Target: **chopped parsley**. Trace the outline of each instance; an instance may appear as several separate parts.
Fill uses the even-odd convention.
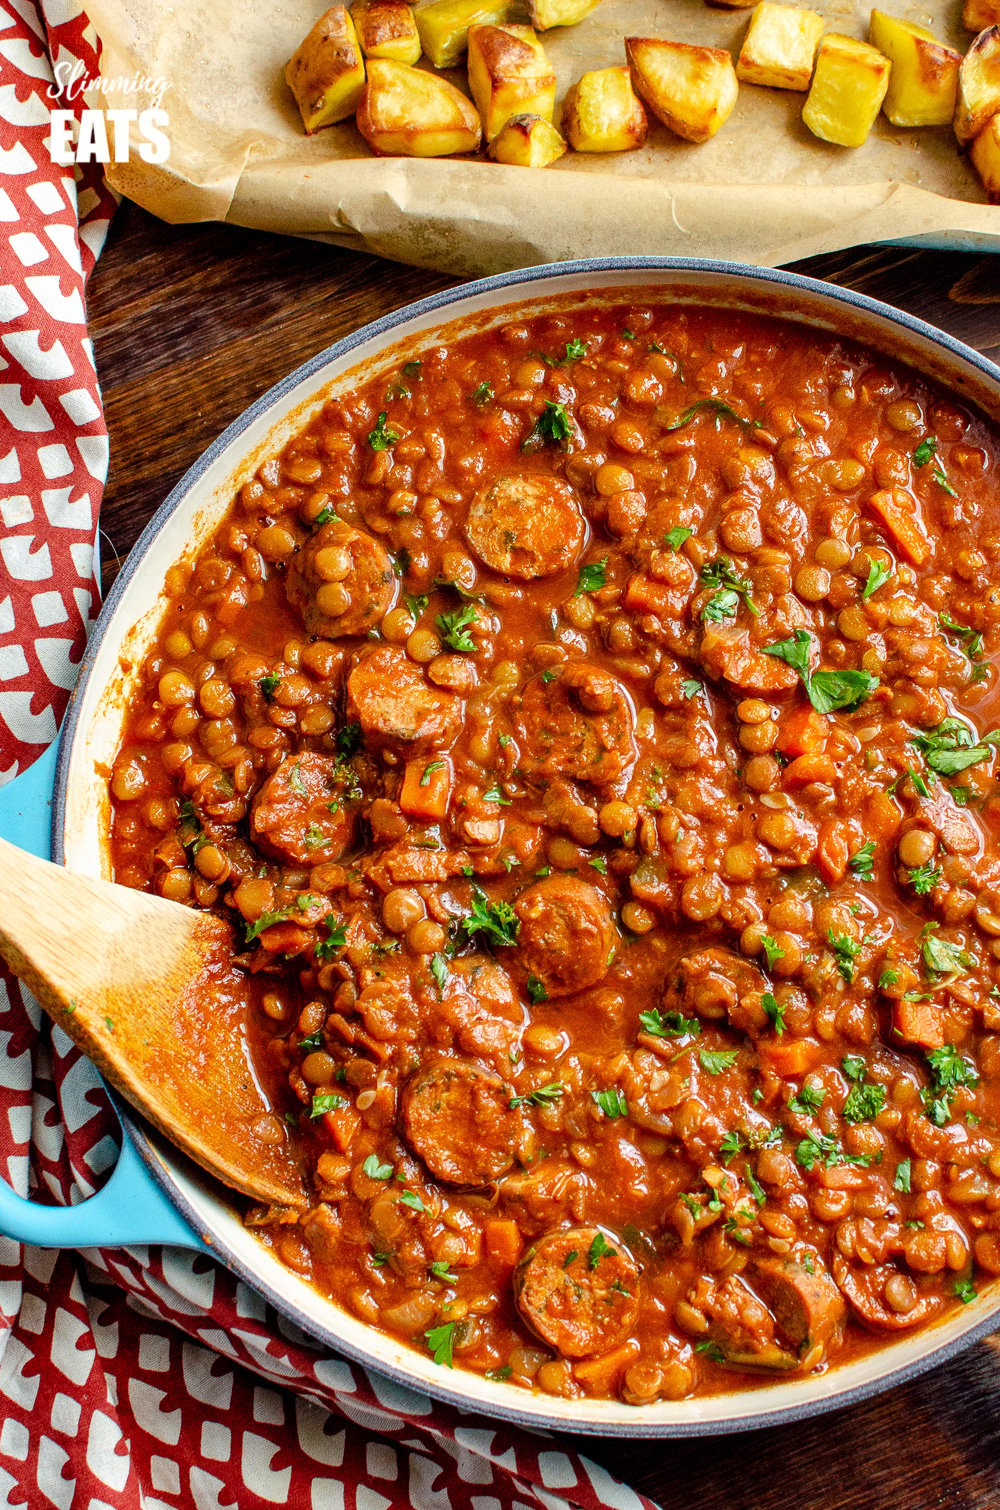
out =
[[[280,673],[276,671],[272,671],[261,679],[259,684],[263,697],[268,704],[272,701],[281,682],[281,677]]]
[[[464,653],[476,653],[477,647],[469,631],[469,626],[478,621],[474,604],[468,603],[450,613],[440,613],[435,620],[435,624],[442,637],[443,642],[453,651]]]
[[[887,1093],[884,1085],[859,1081],[852,1086],[842,1111],[843,1119],[850,1123],[874,1120],[884,1108]]]
[[[871,560],[868,576],[862,592],[862,599],[867,600],[892,577],[892,571],[876,560]]]
[[[346,928],[343,922],[338,922],[333,913],[329,913],[322,919],[322,925],[327,929],[327,937],[319,942],[314,949],[316,957],[325,961],[331,960],[337,952],[346,946]]]
[[[430,785],[431,776],[436,772],[445,768],[445,762],[440,759],[430,762],[426,765],[419,780],[419,787],[425,787]]]
[[[627,1117],[628,1113],[628,1107],[624,1092],[616,1086],[599,1091],[591,1091],[591,1099],[610,1120]]]
[[[548,1000],[548,993],[542,981],[537,977],[533,975],[528,975],[526,982],[526,988],[529,999],[533,1004]]]
[[[722,1050],[714,1051],[703,1048],[698,1053],[699,1062],[706,1073],[715,1076],[733,1067],[738,1057],[738,1050]]]
[[[703,684],[695,679],[686,679],[681,681],[681,691],[682,695],[685,699],[689,700],[698,694],[703,689]]]
[[[761,942],[766,957],[769,970],[772,970],[777,960],[785,957],[785,951],[779,947],[775,939],[769,935],[763,935]]]
[[[429,1350],[436,1364],[449,1368],[453,1368],[453,1357],[454,1335],[457,1322],[451,1321],[425,1331],[424,1336]]]
[[[912,454],[912,460],[915,467],[921,468],[931,461],[937,452],[938,440],[935,435],[927,435],[920,442]]]
[[[608,1244],[602,1233],[598,1230],[588,1250],[587,1261],[588,1270],[594,1271],[602,1257],[617,1257],[617,1251]]]
[[[811,672],[809,668],[812,634],[799,628],[790,638],[762,647],[763,653],[782,659],[798,673],[811,703],[820,713],[829,713],[839,709],[854,711],[879,687],[879,679],[862,670],[832,670]]]
[[[802,1115],[810,1115],[818,1110],[823,1104],[826,1094],[825,1088],[803,1085],[789,1101],[788,1106],[792,1112]]]
[[[495,1369],[486,1371],[484,1377],[491,1382],[502,1382],[508,1379],[512,1374],[513,1370],[511,1365],[507,1364]]]
[[[600,590],[605,586],[608,557],[607,555],[599,561],[585,564],[580,568],[578,582],[574,592],[574,597]]]
[[[711,562],[705,563],[700,570],[699,581],[702,586],[713,589],[713,595],[702,610],[702,621],[718,621],[736,614],[740,597],[752,614],[759,617],[759,611],[752,599],[753,585],[750,580],[737,576],[728,557],[720,556]]]
[[[354,722],[346,725],[337,732],[335,742],[339,757],[345,760],[354,756],[361,749],[362,737],[362,731],[360,723]]]
[[[706,1357],[715,1364],[724,1364],[725,1356],[717,1343],[709,1339],[703,1339],[695,1344],[695,1352]]]
[[[373,1153],[366,1158],[362,1166],[364,1173],[370,1178],[385,1181],[391,1179],[393,1172],[393,1166],[389,1164],[381,1164],[377,1155]]]
[[[922,950],[923,958],[928,970],[936,974],[949,975],[961,974],[975,964],[974,957],[955,943],[938,937],[935,924],[927,929],[922,942]]]
[[[967,1277],[960,1277],[954,1281],[953,1290],[956,1297],[964,1304],[968,1304],[976,1298],[977,1293],[971,1279]]]
[[[856,1055],[846,1055],[842,1057],[841,1065],[844,1075],[851,1081],[855,1083],[864,1079],[867,1068],[867,1064],[863,1057]]]
[[[422,1213],[426,1212],[426,1208],[419,1194],[406,1188],[399,1196],[399,1202],[411,1209],[417,1212]]]
[[[369,432],[368,443],[372,450],[377,452],[389,449],[400,439],[399,433],[386,426],[387,412],[383,410],[379,415],[375,427]]]
[[[487,942],[497,946],[514,946],[517,941],[520,924],[511,904],[505,901],[493,902],[481,888],[474,886],[472,906],[469,914],[462,919],[461,926],[468,935],[481,933]]]
[[[439,993],[443,995],[444,988],[448,978],[447,960],[441,952],[435,952],[430,958],[430,970],[438,988]]]
[[[604,856],[599,855],[591,858],[588,862],[588,865],[602,875],[607,875],[607,864]]]
[[[908,868],[907,879],[916,894],[921,896],[929,894],[941,880],[942,870],[929,862],[917,867]]]
[[[947,614],[943,612],[938,615],[938,621],[942,630],[960,641],[962,650],[970,661],[975,661],[980,657],[983,647],[983,634],[968,626],[961,625],[955,621]]]
[[[795,1158],[802,1168],[811,1171],[817,1162],[828,1169],[838,1165],[852,1165],[867,1167],[870,1162],[870,1155],[846,1155],[833,1137],[811,1129],[804,1139],[800,1141],[795,1150]]]
[[[863,880],[871,880],[873,876],[873,862],[875,850],[875,840],[869,840],[856,852],[849,858],[848,865],[853,873]]]
[[[695,533],[691,528],[683,526],[673,526],[663,537],[665,543],[670,550],[676,553],[685,542]]]
[[[911,1160],[907,1158],[898,1162],[893,1184],[893,1188],[898,1192],[911,1193]]]
[[[670,432],[684,427],[703,412],[709,412],[714,416],[716,428],[721,428],[722,419],[728,419],[745,429],[761,428],[759,422],[749,420],[735,411],[729,404],[717,398],[706,398],[697,401],[676,418],[665,425],[666,431]]]
[[[523,1095],[514,1095],[509,1100],[509,1108],[514,1109],[528,1105],[541,1106],[553,1103],[562,1098],[565,1088],[560,1082],[552,1082]]]
[[[993,752],[993,748],[1000,740],[1000,730],[991,731],[978,740],[972,730],[958,718],[948,717],[933,730],[912,736],[911,741],[921,752],[930,768],[941,775],[950,775],[989,759]]]
[[[846,935],[834,933],[830,926],[827,936],[831,950],[834,955],[838,971],[844,980],[849,984],[853,983],[855,971],[855,962],[863,947],[863,942],[852,939]]]
[[[443,1283],[457,1283],[458,1279],[457,1275],[451,1272],[448,1261],[436,1261],[431,1263],[430,1270],[432,1277]]]
[[[655,1037],[676,1037],[697,1036],[701,1029],[700,1022],[694,1018],[685,1018],[680,1011],[671,1011],[662,1016],[657,1008],[639,1014],[640,1026],[645,1033]]]
[[[775,1031],[778,1036],[783,1035],[785,1027],[784,1016],[784,1006],[778,1002],[771,992],[765,992],[762,997],[762,1004],[765,1012]]]
[[[495,803],[501,805],[511,805],[511,799],[507,798],[500,790],[497,782],[483,793],[483,800]]]
[[[976,1067],[961,1055],[954,1044],[946,1044],[941,1047],[927,1052],[926,1056],[932,1079],[932,1087],[922,1093],[928,1117],[935,1126],[942,1127],[951,1119],[951,1103],[957,1090],[961,1088],[974,1088],[978,1086],[980,1077]]]
[[[736,1155],[740,1153],[744,1145],[743,1135],[737,1130],[732,1130],[725,1133],[719,1145],[719,1152],[724,1162],[728,1164]]]
[[[494,399],[494,391],[492,386],[489,382],[484,380],[473,392],[470,396],[471,400],[477,407],[482,408],[486,407]]]
[[[523,441],[520,448],[523,453],[529,453],[537,450],[546,445],[558,445],[564,448],[572,433],[572,424],[564,404],[546,400],[544,409]]]
[[[313,1097],[309,1116],[311,1120],[317,1119],[327,1113],[342,1109],[348,1105],[347,1099],[336,1093],[316,1093]]]
[[[287,921],[291,914],[290,908],[285,908],[277,911],[262,913],[253,923],[246,926],[245,937],[245,943],[248,945],[258,939],[263,932],[280,922]]]
[[[404,593],[404,602],[409,613],[415,620],[419,619],[428,606],[430,598],[426,595],[416,595]]]
[[[899,983],[899,972],[890,966],[884,969],[879,976],[878,984],[881,989],[885,990]]]

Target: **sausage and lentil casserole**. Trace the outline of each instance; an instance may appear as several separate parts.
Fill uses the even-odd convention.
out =
[[[560,1395],[617,1396],[636,1404],[728,1389],[734,1381],[824,1369],[962,1305],[1000,1268],[1000,881],[996,649],[1000,646],[1000,440],[981,418],[910,372],[849,344],[750,314],[593,303],[528,314],[428,349],[333,401],[243,488],[209,547],[168,574],[168,607],[111,777],[116,878],[234,919],[257,1063],[312,1174],[312,1209],[252,1215],[282,1260],[369,1323],[454,1366]]]

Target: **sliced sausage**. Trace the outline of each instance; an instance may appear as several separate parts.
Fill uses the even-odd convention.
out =
[[[677,1321],[687,1329],[692,1312],[700,1313],[703,1320],[698,1330],[703,1339],[713,1343],[726,1364],[736,1368],[776,1370],[793,1370],[799,1366],[798,1355],[780,1344],[775,1335],[775,1321],[765,1304],[739,1276],[731,1275],[721,1280],[711,1275],[701,1275],[685,1297],[685,1310],[678,1310]]]
[[[502,1177],[512,1164],[521,1128],[521,1119],[510,1106],[511,1091],[495,1074],[469,1060],[456,1057],[439,1057],[422,1065],[406,1085],[401,1098],[401,1129],[404,1139],[437,1179],[457,1186],[480,1187]]]
[[[461,728],[462,703],[456,696],[432,685],[418,666],[397,646],[382,646],[363,658],[350,673],[347,684],[349,716],[359,722],[370,749],[402,744],[410,754],[429,748],[446,749],[453,743]]]
[[[525,685],[517,717],[521,752],[520,768],[528,777],[549,779],[562,775],[601,786],[617,781],[635,760],[633,708],[625,688],[612,674],[581,659],[539,673]]]
[[[923,1325],[943,1309],[946,1303],[941,1295],[919,1294],[912,1308],[905,1312],[896,1311],[885,1299],[886,1282],[902,1272],[890,1263],[852,1266],[840,1253],[835,1253],[832,1260],[833,1278],[858,1318],[869,1327],[877,1331],[900,1331]]]
[[[558,875],[541,880],[521,893],[514,904],[519,925],[517,963],[524,975],[540,981],[549,997],[561,997],[594,985],[606,975],[616,936],[613,914],[605,897],[593,886],[573,875]]]
[[[749,632],[736,626],[708,625],[703,636],[700,651],[700,660],[705,670],[715,678],[725,680],[743,691],[766,695],[792,691],[799,683],[798,673],[781,658],[765,654],[751,643]]]
[[[472,549],[487,566],[501,574],[527,580],[551,575],[567,568],[578,556],[585,540],[585,522],[574,493],[566,483],[552,476],[529,473],[500,477],[474,499],[465,522],[465,535]]]
[[[548,1233],[535,1244],[515,1271],[514,1287],[515,1300],[523,1320],[540,1339],[564,1357],[573,1359],[606,1353],[629,1333],[638,1315],[639,1271],[635,1260],[617,1237],[596,1227],[575,1227]]]
[[[314,866],[336,860],[349,848],[353,837],[353,816],[342,800],[342,790],[334,780],[338,765],[333,758],[309,752],[286,758],[264,783],[257,795],[251,811],[250,828],[254,843],[275,858],[290,864]]]
[[[777,1256],[756,1261],[752,1268],[752,1280],[755,1289],[766,1302],[784,1336],[803,1354],[818,1345],[825,1347],[837,1333],[845,1318],[846,1308],[841,1294],[819,1256],[811,1252],[781,1258]]]
[[[712,946],[681,957],[669,975],[662,1003],[665,1009],[711,1021],[726,1020],[742,1031],[763,1026],[767,1019],[760,1005],[760,995],[767,988],[763,976],[755,966],[729,950]]]
[[[315,531],[293,558],[285,581],[288,600],[298,610],[309,633],[329,639],[364,634],[374,627],[395,603],[399,583],[385,547],[373,537],[341,521],[332,520]]]
[[[492,1063],[501,1072],[513,1062],[526,1014],[520,999],[504,969],[498,964],[482,955],[454,959],[450,964],[438,1012],[451,1030],[456,1046],[465,1053]]]

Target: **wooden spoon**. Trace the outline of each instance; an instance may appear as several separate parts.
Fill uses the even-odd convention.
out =
[[[302,1171],[295,1157],[288,1126],[270,1105],[254,1073],[246,1035],[247,979],[232,965],[233,939],[228,924],[212,915],[118,885],[79,876],[0,841],[0,956],[117,1090],[175,1144],[207,1170],[241,1192],[266,1203],[302,1208],[308,1200]]]

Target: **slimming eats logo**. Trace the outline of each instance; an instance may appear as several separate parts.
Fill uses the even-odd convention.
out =
[[[103,95],[126,96],[140,94],[153,102],[145,108],[109,108],[105,110],[83,108],[78,117],[71,109],[51,108],[50,156],[56,164],[128,162],[134,150],[146,163],[157,164],[167,161],[171,143],[165,131],[170,119],[161,106],[168,82],[165,78],[142,75],[107,77],[88,75],[82,63],[56,62],[54,69],[54,82],[47,89],[54,106],[80,99],[86,91]]]

